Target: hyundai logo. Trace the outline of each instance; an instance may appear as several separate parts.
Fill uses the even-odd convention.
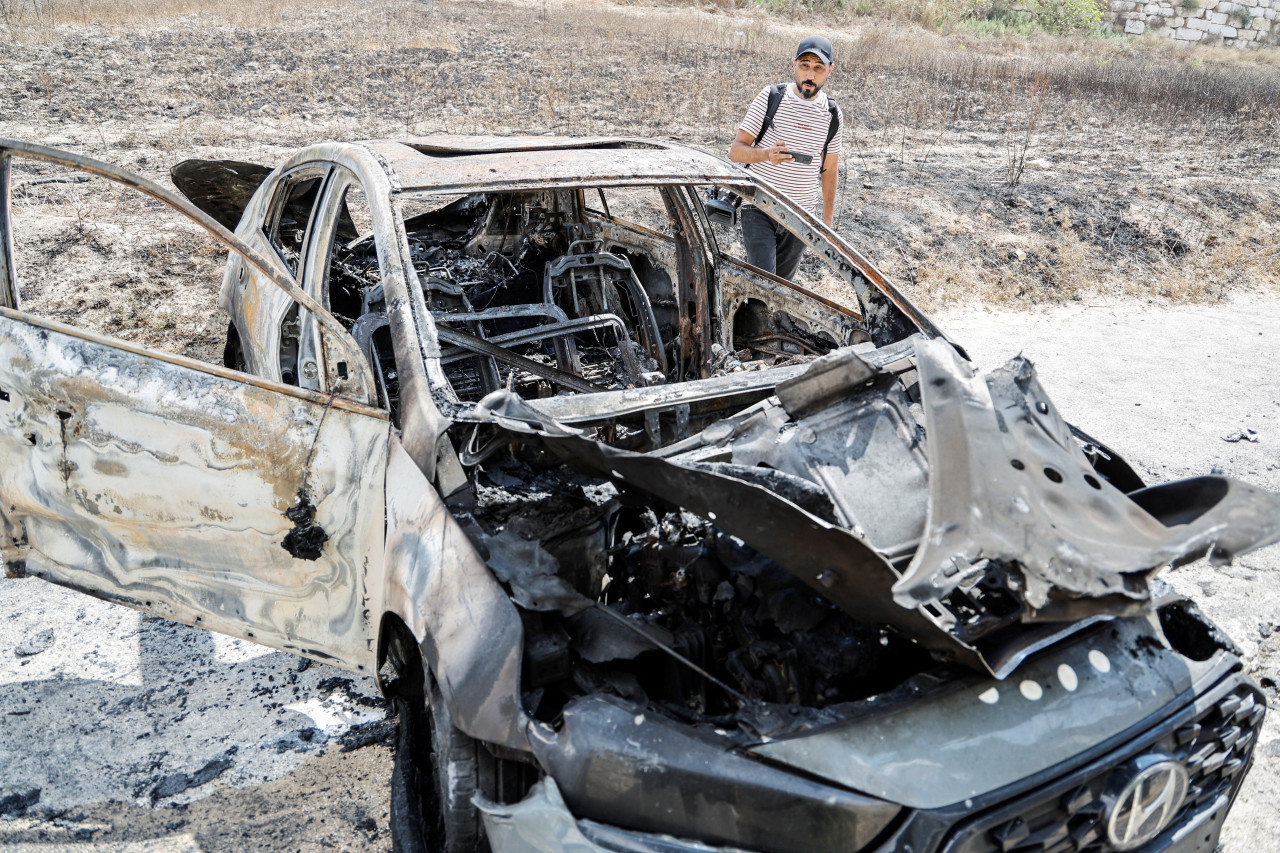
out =
[[[1118,789],[1110,806],[1106,824],[1108,839],[1116,850],[1129,850],[1148,842],[1166,828],[1179,811],[1188,789],[1188,774],[1181,763],[1165,755],[1152,754],[1139,757],[1126,771],[1113,777],[1111,781],[1113,791]]]

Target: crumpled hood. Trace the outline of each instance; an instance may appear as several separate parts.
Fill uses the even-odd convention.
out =
[[[1021,666],[1017,678],[1004,682],[974,678],[926,701],[907,702],[881,713],[867,714],[815,732],[773,741],[752,748],[751,752],[882,799],[916,808],[940,808],[989,793],[1068,760],[1150,718],[1214,670],[1216,659],[1196,662],[1163,646],[1157,630],[1145,619],[1128,619],[1064,645]]]
[[[1160,569],[1208,554],[1218,563],[1280,539],[1280,497],[1226,477],[1203,477],[1124,494],[1093,468],[1070,428],[1043,393],[1030,362],[1019,358],[983,377],[946,342],[915,336],[909,346],[836,350],[778,386],[776,395],[674,446],[646,454],[617,449],[556,421],[510,392],[498,391],[482,400],[471,416],[539,442],[571,466],[675,503],[709,520],[767,556],[865,625],[891,625],[945,660],[955,660],[1004,678],[1030,653],[1080,629],[1090,619],[1149,612],[1148,579]]]
[[[1162,485],[1126,495],[1097,474],[1037,380],[1032,363],[1020,357],[984,377],[946,344],[934,340],[916,346],[930,459],[928,517],[925,540],[894,589],[896,601],[908,607],[940,600],[971,577],[983,560],[1016,561],[1022,570],[1027,606],[1042,613],[1063,600],[1114,596],[1141,602],[1150,597],[1145,579],[1164,566],[1186,563],[1208,553],[1215,564],[1229,563],[1236,555],[1280,541],[1280,496],[1223,476],[1206,476]]]

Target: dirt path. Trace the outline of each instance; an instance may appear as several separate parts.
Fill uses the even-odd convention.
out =
[[[300,671],[298,658],[163,622],[28,579],[0,581],[0,633],[0,797],[41,790],[25,816],[0,818],[0,848],[45,851],[344,850],[390,850],[386,807],[391,755],[373,682],[315,664]],[[1117,449],[1151,482],[1194,476],[1216,470],[1280,491],[1280,385],[1271,362],[1280,349],[1280,300],[1153,311],[1127,301],[1034,313],[951,310],[939,316],[940,324],[987,369],[1021,350],[1035,361],[1044,384],[1065,416]],[[1171,578],[1179,590],[1194,597],[1239,642],[1249,671],[1269,692],[1271,709],[1253,769],[1226,828],[1224,853],[1277,853],[1280,845],[1280,612],[1280,548],[1274,546],[1218,571],[1201,563],[1175,572]],[[1222,438],[1251,428],[1259,440],[1227,442]],[[44,644],[46,650],[20,657],[14,653],[24,643]]]

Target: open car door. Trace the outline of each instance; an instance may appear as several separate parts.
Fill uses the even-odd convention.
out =
[[[7,573],[32,575],[135,608],[354,669],[373,667],[381,589],[385,468],[390,426],[385,412],[369,403],[370,374],[353,341],[329,315],[268,261],[202,213],[157,185],[80,156],[0,139],[0,377],[0,525]],[[335,368],[325,393],[291,387],[176,355],[161,353],[21,312],[6,188],[13,158],[27,157],[131,185],[193,219],[247,263],[287,291],[323,328],[325,359]]]

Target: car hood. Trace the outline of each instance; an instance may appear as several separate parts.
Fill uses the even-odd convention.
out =
[[[1136,728],[1182,697],[1193,695],[1195,686],[1218,668],[1219,660],[1194,661],[1165,646],[1159,631],[1145,619],[1121,619],[1102,630],[1089,631],[1023,664],[1014,679],[972,678],[950,684],[924,701],[902,702],[877,712],[878,700],[868,700],[866,713],[814,732],[773,740],[750,749],[754,754],[885,800],[916,808],[940,808],[979,797],[1032,776],[1078,756],[1087,755]]]

